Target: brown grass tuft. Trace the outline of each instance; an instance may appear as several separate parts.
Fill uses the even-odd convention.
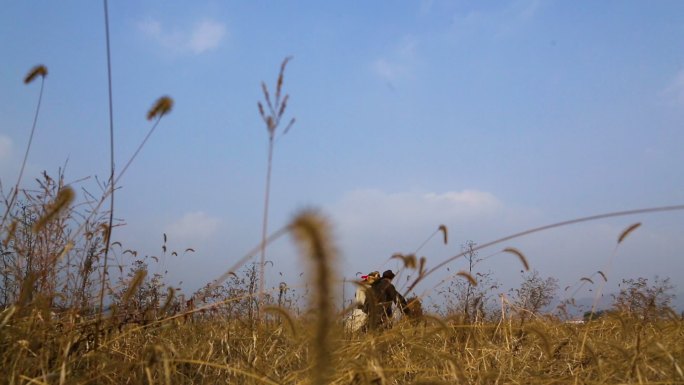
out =
[[[108,244],[110,235],[111,235],[110,227],[109,225],[105,223],[101,223],[98,227],[102,234],[104,241],[105,244]]]
[[[450,330],[449,325],[442,319],[436,316],[429,314],[424,314],[423,316],[426,321],[429,321],[437,325],[437,332],[449,332]]]
[[[526,327],[525,330],[534,334],[539,337],[542,343],[541,347],[547,357],[549,357],[552,355],[550,339],[548,335],[539,328],[535,327]]]
[[[438,229],[443,233],[443,239],[445,246],[448,242],[448,230],[446,226],[447,225],[441,224]]]
[[[70,251],[74,248],[75,244],[73,241],[69,240],[62,250],[59,254],[59,256],[58,260],[60,260]]]
[[[638,222],[631,225],[624,230],[620,235],[618,239],[618,244],[620,244],[628,235],[642,225]]]
[[[475,278],[472,275],[465,271],[460,271],[455,275],[460,276],[466,278],[472,286],[477,286],[477,282]]]
[[[55,218],[72,203],[75,197],[75,192],[71,187],[67,186],[60,190],[54,201],[46,207],[44,215],[35,222],[33,226],[33,231],[38,232],[45,227],[46,224]]]
[[[46,67],[43,65],[38,65],[34,67],[33,67],[26,76],[24,80],[24,84],[29,84],[39,76],[44,78],[45,77],[46,77],[48,72]]]
[[[10,320],[12,316],[13,316],[17,309],[17,307],[13,305],[5,309],[0,312],[0,319],[1,317],[0,325],[0,329],[4,327]]]
[[[285,309],[281,307],[275,306],[266,306],[261,310],[265,313],[272,313],[277,315],[284,320],[288,327],[293,337],[297,337],[297,332],[296,323],[292,315]]]
[[[147,275],[147,270],[141,269],[136,272],[127,290],[122,298],[122,303],[125,304],[134,296],[143,283]]]
[[[598,274],[603,278],[604,282],[605,282],[609,281],[607,280],[607,276],[601,271],[597,271]]]
[[[38,277],[35,273],[29,272],[22,282],[21,288],[18,300],[17,305],[21,307],[27,306],[32,300],[35,289],[35,284],[38,278]]]
[[[403,263],[405,268],[415,269],[417,265],[417,260],[415,254],[405,255],[398,253],[396,253],[390,257],[390,261],[392,259],[401,259]]]
[[[10,241],[14,238],[17,227],[18,222],[17,220],[13,220],[10,224],[7,230],[7,235],[5,239],[3,241],[3,247],[7,247]]]
[[[168,287],[167,290],[167,294],[166,299],[162,307],[161,308],[161,312],[159,312],[163,315],[167,313],[171,308],[173,305],[174,301],[176,298],[175,289],[172,287]]]
[[[173,107],[173,99],[167,96],[161,96],[156,102],[153,106],[148,112],[147,117],[148,120],[151,120],[157,117],[161,118],[163,116],[169,113]]]
[[[332,295],[333,272],[332,265],[336,254],[331,239],[331,229],[329,223],[318,211],[308,209],[300,212],[290,224],[290,229],[303,254],[308,256],[313,265],[312,274],[312,280],[314,288],[313,310],[317,317],[314,335],[311,347],[313,360],[313,368],[312,383],[319,385],[328,384],[332,373],[332,335],[334,327],[334,311],[331,299]]]
[[[512,247],[508,247],[503,250],[503,252],[506,252],[511,253],[517,256],[523,265],[526,271],[529,271],[529,265],[527,260],[525,256],[517,249]]]

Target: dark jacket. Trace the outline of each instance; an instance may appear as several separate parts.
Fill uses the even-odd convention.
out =
[[[369,315],[370,320],[374,327],[379,324],[386,324],[393,316],[392,306],[395,302],[402,310],[406,308],[407,303],[403,296],[396,290],[390,279],[386,278],[382,278],[371,285],[370,290],[370,298],[366,298],[365,310]]]

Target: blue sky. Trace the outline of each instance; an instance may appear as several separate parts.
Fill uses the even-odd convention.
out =
[[[297,2],[158,1],[110,2],[116,165],[121,169],[150,127],[144,116],[157,97],[170,94],[176,104],[122,179],[115,214],[127,223],[115,231],[114,238],[143,254],[158,255],[165,232],[173,249],[195,248],[197,253],[163,260],[172,282],[183,281],[188,292],[219,275],[260,240],[268,136],[256,108],[262,80],[273,87],[281,61],[291,55],[283,87],[290,95],[288,117],[296,117],[297,124],[275,144],[270,229],[282,227],[300,207],[321,207],[334,225],[342,275],[397,266],[384,261],[395,252],[411,253],[442,223],[450,229],[449,246],[433,240],[420,252],[433,265],[459,252],[466,239],[483,243],[530,227],[605,212],[684,203],[684,44],[684,3],[677,1],[643,2],[573,2],[524,0],[507,2],[426,1],[407,2]],[[43,169],[54,174],[68,158],[67,179],[108,175],[109,147],[103,8],[101,2],[75,1],[65,3],[24,1],[5,3],[0,18],[0,176],[5,189],[15,183],[40,86],[21,83],[29,68],[41,62],[48,67],[44,99],[25,180],[26,188]],[[668,212],[598,221],[544,232],[482,251],[481,256],[492,255],[507,245],[519,248],[542,274],[559,277],[562,288],[605,267],[621,231],[636,221],[644,224],[619,247],[608,275],[613,288],[619,278],[669,276],[683,289],[684,212]],[[288,238],[269,247],[269,286],[284,279],[293,283],[305,268]],[[517,260],[501,253],[482,264],[507,285],[516,285],[520,278]],[[93,180],[80,183],[95,192]],[[452,271],[464,267],[455,261]]]

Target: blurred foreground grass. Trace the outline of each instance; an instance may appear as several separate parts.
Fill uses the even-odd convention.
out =
[[[515,319],[495,323],[466,324],[456,319],[427,318],[417,323],[405,321],[386,331],[374,333],[350,333],[337,324],[332,362],[332,384],[368,384],[457,383],[480,384],[515,383],[533,384],[550,383],[612,384],[625,383],[684,383],[681,365],[684,355],[684,321],[675,318],[653,321],[613,314],[585,324],[571,324],[558,321],[539,319],[521,327]],[[95,321],[89,321],[68,310],[60,314],[51,313],[36,304],[23,307],[12,306],[2,311],[0,318],[0,370],[5,384],[307,384],[312,377],[311,352],[313,317],[303,316],[289,320],[279,317],[252,323],[246,320],[197,315],[194,319],[173,317],[143,325],[105,319],[98,346],[94,345]]]

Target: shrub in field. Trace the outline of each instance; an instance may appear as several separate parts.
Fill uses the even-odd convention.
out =
[[[219,315],[228,319],[240,320],[246,324],[253,325],[261,308],[277,306],[288,311],[299,312],[298,306],[297,293],[295,289],[289,288],[285,282],[280,283],[276,293],[265,292],[263,302],[258,299],[258,282],[259,272],[257,263],[253,262],[237,273],[231,273],[223,283],[209,283],[194,293],[191,298],[193,306],[205,308],[200,315],[208,313]]]
[[[513,303],[519,311],[519,315],[523,320],[529,318],[530,315],[537,315],[545,308],[550,305],[558,288],[558,279],[551,277],[543,278],[536,269],[531,272],[523,274],[523,281],[519,287],[511,290]]]
[[[25,190],[19,200],[12,207],[7,207],[9,224],[2,229],[4,238],[0,246],[2,253],[2,270],[0,274],[0,305],[8,306],[16,302],[22,294],[43,299],[50,306],[59,309],[74,307],[85,309],[92,305],[93,283],[100,279],[95,268],[103,253],[103,237],[104,215],[94,215],[87,219],[81,208],[93,203],[87,199],[75,205],[69,205],[75,196],[71,186],[65,185],[62,170],[55,179],[44,173],[38,181],[38,190]],[[84,236],[76,238],[73,234],[78,227],[85,229]]]
[[[652,319],[657,318],[664,317],[671,304],[675,297],[674,292],[674,285],[671,284],[669,277],[661,278],[656,276],[651,284],[648,279],[641,277],[634,279],[623,279],[619,285],[620,289],[619,293],[614,295],[614,302],[613,306],[615,310],[644,318]]]
[[[480,321],[492,317],[495,311],[494,295],[494,291],[499,285],[491,271],[480,271],[478,265],[484,260],[478,256],[478,252],[473,250],[476,245],[473,241],[468,241],[462,247],[462,251],[465,253],[464,257],[467,263],[467,270],[464,271],[470,279],[462,279],[459,277],[450,281],[446,289],[440,291],[439,294],[443,297],[444,307],[444,314],[448,316],[459,315],[463,315],[466,322],[473,322]]]

